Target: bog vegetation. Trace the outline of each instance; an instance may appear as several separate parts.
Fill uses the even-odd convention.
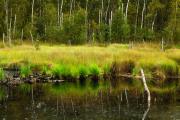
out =
[[[131,76],[140,76],[140,68],[144,68],[147,78],[158,79],[153,84],[158,84],[165,81],[162,80],[173,77],[178,77],[179,73],[180,57],[180,49],[172,48],[165,51],[161,50],[158,45],[153,44],[151,45],[141,44],[137,44],[132,48],[125,44],[113,44],[111,45],[102,47],[85,45],[81,46],[54,46],[42,45],[40,50],[37,51],[33,46],[29,45],[18,46],[11,48],[3,48],[0,52],[1,56],[1,60],[0,65],[2,68],[19,69],[22,78],[27,77],[35,72],[53,76],[57,79],[66,80],[73,80],[90,77],[97,80],[101,77],[107,78],[111,77],[115,79],[122,75]],[[0,78],[2,79],[4,76],[3,69],[0,69]]]

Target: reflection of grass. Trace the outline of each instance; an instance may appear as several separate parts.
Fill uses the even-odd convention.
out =
[[[107,89],[109,86],[109,84],[102,82],[101,81],[98,87],[99,88],[94,89],[91,85],[86,85],[88,86],[82,87],[82,86],[78,84],[77,86],[77,84],[69,83],[65,83],[58,85],[48,85],[44,86],[44,89],[46,89],[50,95],[51,94],[52,94],[56,96],[74,96],[78,97],[79,96],[83,96],[87,94],[90,95],[94,95],[94,96],[98,95],[98,91],[100,90]],[[90,84],[89,82],[88,84]]]
[[[162,95],[167,93],[174,92],[177,90],[177,86],[175,85],[169,85],[171,86],[162,87],[158,87],[150,86],[150,91],[158,94],[162,94]]]
[[[22,85],[18,85],[20,86],[18,87],[21,92],[26,93],[30,93],[32,88],[30,84],[20,84]]]

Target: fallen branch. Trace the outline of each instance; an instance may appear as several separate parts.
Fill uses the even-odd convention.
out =
[[[149,91],[146,81],[143,69],[141,69],[142,81],[144,85],[145,91],[147,92],[148,98],[148,107],[150,107],[151,99],[150,91]]]

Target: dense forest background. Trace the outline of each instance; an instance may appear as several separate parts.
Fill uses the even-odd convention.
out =
[[[39,40],[43,42],[60,43],[70,44],[99,43],[121,43],[133,41],[150,41],[155,42],[160,41],[163,39],[167,42],[172,43],[176,43],[180,38],[180,0],[0,0],[0,37],[5,43],[12,44],[18,41],[29,40]]]

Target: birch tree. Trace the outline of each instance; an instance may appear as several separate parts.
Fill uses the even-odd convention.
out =
[[[144,20],[144,15],[146,7],[146,0],[144,0],[144,4],[143,7],[142,12],[141,25],[141,30],[143,28]]]

